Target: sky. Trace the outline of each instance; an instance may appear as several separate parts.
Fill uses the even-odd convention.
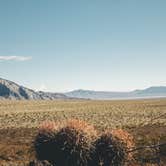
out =
[[[37,90],[42,90],[56,92],[64,92],[76,89],[102,90],[115,91],[127,91],[137,89],[143,89],[152,86],[166,86],[166,5],[166,0],[0,0],[0,77],[14,81],[24,86]]]

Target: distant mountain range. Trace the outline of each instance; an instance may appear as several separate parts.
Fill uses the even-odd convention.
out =
[[[20,99],[33,100],[46,100],[65,99],[85,99],[104,100],[123,99],[152,98],[157,98],[166,97],[166,86],[160,86],[152,87],[142,90],[138,90],[127,92],[118,92],[102,91],[82,90],[82,89],[69,92],[65,93],[55,93],[39,91],[35,91],[31,89],[21,86],[11,81],[4,79],[0,78],[0,99],[15,99],[22,100]]]
[[[33,90],[19,85],[11,81],[0,78],[0,99],[15,99],[22,100],[20,99],[33,100],[46,100],[63,99],[72,99],[72,98],[65,95],[66,94],[59,93],[55,93],[43,92],[41,91],[37,92]]]
[[[159,86],[157,87],[152,87],[142,90],[136,90],[128,92],[119,92],[101,91],[83,90],[75,90],[64,94],[66,95],[66,96],[78,98],[102,100],[125,99],[149,98],[157,98],[166,97],[166,86]]]

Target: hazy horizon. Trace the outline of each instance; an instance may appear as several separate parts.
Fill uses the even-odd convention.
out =
[[[73,0],[69,1],[65,0],[60,1],[56,0],[45,1],[39,0],[17,0],[13,1],[9,0],[4,1],[0,0],[0,18],[1,22],[0,31],[0,77],[6,79],[13,81],[21,85],[37,90],[41,90],[55,92],[66,92],[77,89],[83,89],[101,91],[130,91],[138,89],[144,89],[153,86],[166,86],[166,80],[165,76],[166,70],[166,15],[166,1],[162,0],[147,0],[146,2],[143,0],[135,1],[137,0],[110,0],[98,1],[100,0],[90,1],[86,0],[82,1]]]

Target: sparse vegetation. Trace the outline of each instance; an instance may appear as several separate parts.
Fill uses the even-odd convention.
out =
[[[5,163],[9,163],[14,166],[15,165],[19,166],[23,165],[27,165],[30,161],[34,160],[35,154],[32,147],[32,143],[34,139],[38,132],[38,127],[41,122],[46,121],[52,121],[59,122],[63,120],[67,120],[72,118],[84,120],[93,125],[101,132],[107,129],[121,129],[125,130],[133,135],[136,146],[141,146],[155,144],[161,142],[166,142],[166,117],[161,115],[166,113],[166,99],[159,99],[157,100],[143,100],[121,101],[92,101],[88,100],[80,101],[76,100],[68,101],[5,101],[0,101],[0,165],[5,165]],[[139,158],[145,158],[144,151],[138,151]],[[51,130],[56,127],[51,124],[47,124],[46,128]],[[162,152],[162,162],[166,163],[165,162],[165,154],[163,157],[163,148],[160,148]],[[129,141],[128,146],[132,146]],[[155,117],[161,117],[156,119]]]

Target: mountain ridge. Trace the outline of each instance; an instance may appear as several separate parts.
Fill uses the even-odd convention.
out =
[[[64,93],[56,93],[39,91],[35,91],[29,88],[27,88],[16,83],[12,81],[1,78],[0,79],[0,99],[4,99],[29,100],[46,100],[65,99],[86,99],[103,100],[122,99],[128,99],[147,98],[157,98],[166,97],[166,86],[154,86],[144,89],[140,90],[138,89],[131,91],[126,92],[106,91],[101,91],[87,90],[79,89],[71,91]]]
[[[46,100],[63,99],[71,99],[73,98],[69,97],[64,94],[60,93],[54,93],[38,91],[38,92],[33,90],[20,85],[12,81],[1,78],[0,79],[0,99],[6,99],[27,100]]]
[[[140,90],[139,89],[131,91],[125,92],[107,91],[101,91],[85,90],[81,89],[75,90],[65,93],[65,95],[72,97],[80,98],[78,97],[89,99],[87,98],[92,99],[106,100],[109,99],[127,99],[144,98],[155,98],[166,97],[166,86],[153,86],[148,88]]]

